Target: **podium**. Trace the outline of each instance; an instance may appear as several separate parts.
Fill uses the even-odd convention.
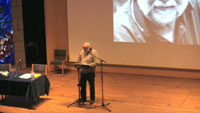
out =
[[[68,108],[72,105],[78,103],[78,105],[81,105],[81,100],[80,87],[80,69],[83,67],[91,67],[87,64],[81,63],[73,63],[72,65],[76,68],[78,73],[78,78],[77,76],[78,80],[78,85],[77,83],[78,89],[78,99],[73,102],[67,106]]]
[[[81,100],[80,89],[80,68],[85,67],[91,67],[89,65],[81,63],[73,63],[74,67],[77,69],[78,73],[78,91],[79,95],[78,99],[74,101],[74,102],[67,106],[68,108],[72,105],[76,103],[78,103],[78,105],[81,105],[81,101],[79,100]],[[92,56],[100,60],[101,64],[101,78],[102,92],[102,102],[101,106],[89,107],[86,109],[92,109],[93,108],[100,107],[104,108],[108,111],[110,112],[112,111],[108,108],[106,107],[111,104],[109,103],[104,104],[104,99],[103,84],[103,65],[102,65],[105,61],[91,54]]]

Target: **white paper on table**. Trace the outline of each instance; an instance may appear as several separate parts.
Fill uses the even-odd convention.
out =
[[[2,75],[7,77],[9,72],[7,71],[0,71],[0,75],[1,73]]]
[[[31,73],[26,73],[20,76],[19,77],[19,78],[26,79],[30,79],[32,75]]]

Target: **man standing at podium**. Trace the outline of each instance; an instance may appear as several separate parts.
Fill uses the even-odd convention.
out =
[[[96,50],[90,46],[90,43],[86,42],[85,42],[82,47],[82,49],[80,53],[78,55],[78,60],[82,65],[83,63],[83,65],[80,70],[80,77],[81,75],[80,79],[81,95],[81,102],[85,102],[86,100],[86,84],[88,80],[90,87],[90,104],[93,104],[95,100],[95,69],[96,67],[98,54]]]

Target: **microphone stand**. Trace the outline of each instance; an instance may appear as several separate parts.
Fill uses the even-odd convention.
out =
[[[98,107],[102,107],[109,111],[110,112],[112,111],[106,107],[106,106],[110,104],[111,103],[104,104],[104,98],[103,85],[103,64],[102,66],[103,62],[107,62],[98,57],[94,55],[90,52],[90,56],[91,55],[99,60],[100,60],[101,70],[101,78],[102,92],[102,102],[101,106],[95,106]],[[95,108],[96,107],[91,107],[87,109]]]

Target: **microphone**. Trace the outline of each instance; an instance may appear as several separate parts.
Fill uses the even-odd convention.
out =
[[[17,63],[17,64],[21,63],[23,59],[21,58],[20,58]]]
[[[93,54],[91,53],[92,49],[92,48],[90,48],[88,52],[89,54]]]
[[[106,61],[93,54],[91,53],[92,47],[89,53],[91,56],[96,58],[102,62],[106,62]]]

